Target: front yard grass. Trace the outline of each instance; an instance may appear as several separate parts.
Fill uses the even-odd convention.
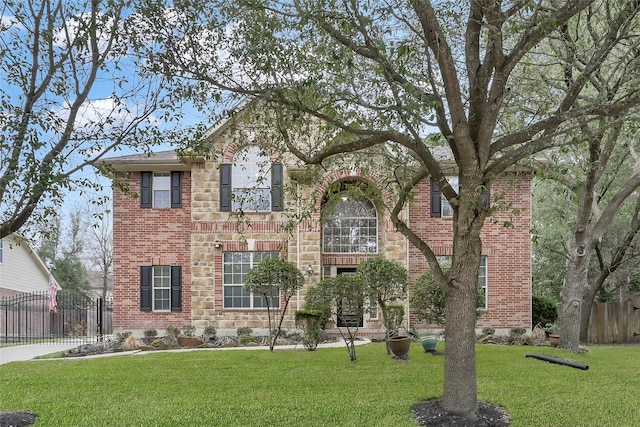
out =
[[[0,411],[29,410],[38,414],[37,426],[78,426],[82,425],[161,426],[414,426],[410,407],[418,401],[442,395],[444,357],[424,354],[419,344],[413,342],[408,362],[395,361],[386,355],[383,342],[357,347],[358,362],[351,363],[345,348],[327,348],[312,352],[301,350],[266,351],[254,350],[167,352],[93,359],[53,360],[14,362],[0,366]],[[637,392],[640,388],[640,347],[622,346],[593,346],[590,353],[577,355],[555,348],[479,345],[477,351],[478,399],[507,407],[514,426],[640,426],[640,412],[637,408]],[[568,359],[590,365],[586,371],[523,357],[528,352]]]

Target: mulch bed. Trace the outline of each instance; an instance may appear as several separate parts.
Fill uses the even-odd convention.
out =
[[[510,426],[510,418],[508,412],[503,408],[499,406],[487,403],[478,403],[477,418],[473,420],[454,415],[445,411],[442,407],[439,399],[431,399],[420,402],[413,406],[412,411],[416,423],[421,426],[438,427],[447,427],[451,426],[462,427],[506,427]]]
[[[37,415],[29,411],[9,411],[7,412],[0,412],[0,427],[22,427],[29,426],[35,423],[37,418]]]

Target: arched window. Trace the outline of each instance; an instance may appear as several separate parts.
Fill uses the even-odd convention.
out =
[[[323,209],[323,253],[378,253],[378,230],[377,211],[373,203],[369,200],[351,199],[347,193],[341,193],[334,199],[327,202]]]

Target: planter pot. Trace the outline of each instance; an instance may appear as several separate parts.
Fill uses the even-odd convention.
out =
[[[556,334],[550,334],[549,337],[549,341],[551,346],[556,347],[559,345],[560,341],[560,335]]]
[[[389,348],[394,355],[397,359],[407,360],[411,342],[410,336],[393,336],[388,339]]]
[[[429,352],[432,353],[436,351],[437,341],[437,337],[434,335],[429,335],[427,336],[421,337],[420,341],[423,348],[425,352]]]

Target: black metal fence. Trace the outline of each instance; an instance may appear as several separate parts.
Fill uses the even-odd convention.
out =
[[[0,300],[0,344],[6,343],[21,344],[53,342],[83,343],[90,341],[101,341],[104,335],[111,334],[113,329],[112,316],[112,307],[104,302],[102,298],[92,299],[80,294],[59,292],[56,299],[57,303],[57,312],[51,311],[48,292],[41,292],[2,298]]]

